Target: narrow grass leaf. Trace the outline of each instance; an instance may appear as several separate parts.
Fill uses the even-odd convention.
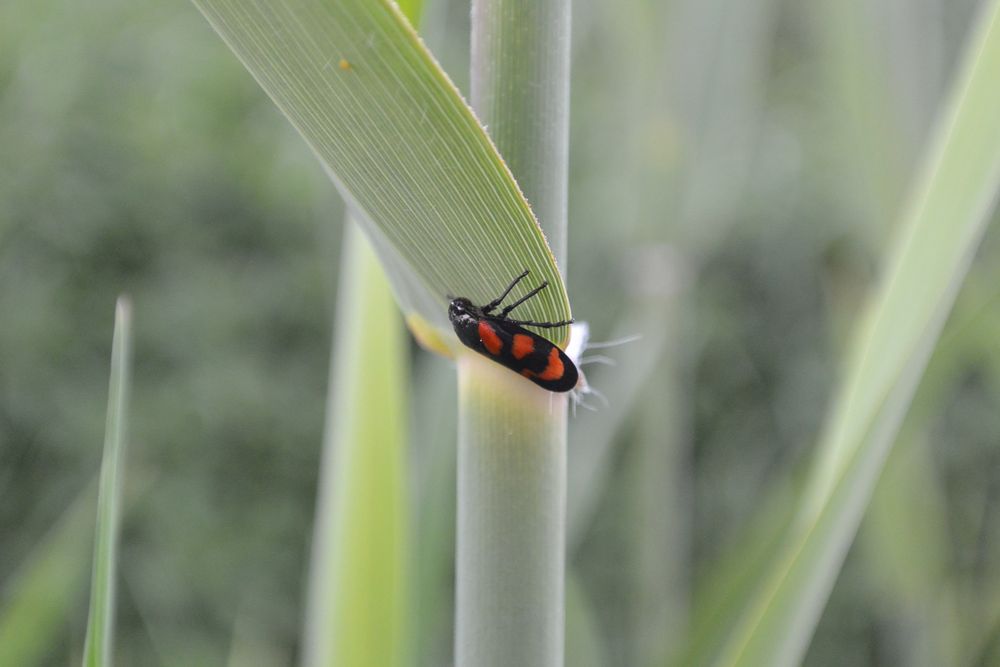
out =
[[[446,295],[461,295],[484,303],[523,269],[531,269],[534,284],[547,279],[551,287],[517,311],[526,319],[557,321],[570,318],[569,305],[559,270],[525,198],[479,122],[394,3],[389,0],[193,0],[205,16],[323,162],[379,252],[409,322],[422,321],[431,327],[410,327],[425,340],[436,331],[440,340],[453,340],[445,315]],[[543,333],[555,341],[565,341],[569,330],[564,327]]]
[[[87,577],[87,554],[92,545],[94,518],[93,506],[97,485],[95,480],[82,491],[45,538],[31,552],[15,573],[2,587],[3,606],[0,610],[0,665],[28,665],[43,664],[51,655],[52,648],[58,645],[70,613],[82,596]]]
[[[769,572],[784,545],[784,540],[793,517],[796,498],[791,483],[783,483],[769,488],[762,502],[758,504],[751,522],[744,529],[722,552],[715,562],[709,563],[706,574],[693,582],[694,603],[685,643],[680,646],[662,645],[663,660],[656,664],[674,667],[715,664],[726,642],[745,613],[746,602],[757,591],[759,584]]]
[[[819,456],[789,537],[773,568],[749,602],[739,624],[722,651],[720,665],[792,665],[801,659],[899,428],[988,221],[1000,181],[1000,88],[996,84],[996,72],[1000,71],[1000,2],[994,0],[984,6],[972,35],[963,66],[907,208],[880,287],[860,328],[845,376],[820,444]]]
[[[304,654],[305,667],[363,667],[371,664],[392,667],[405,664],[409,638],[407,520],[405,470],[406,352],[405,331],[383,273],[371,249],[355,225],[348,226],[345,240],[343,270],[336,323],[328,411],[310,580]]]
[[[834,103],[826,106],[836,115],[836,127],[841,128],[843,135],[836,145],[838,153],[849,167],[841,172],[849,182],[848,200],[861,202],[867,223],[860,229],[881,242],[898,204],[909,171],[903,168],[904,140],[902,124],[897,121],[900,113],[898,87],[890,85],[887,63],[879,58],[882,35],[879,25],[870,19],[871,8],[864,3],[823,0],[815,13],[824,52],[824,72],[830,80],[827,87],[835,96]]]
[[[98,492],[98,509],[89,616],[84,653],[84,667],[106,667],[112,664],[112,645],[116,586],[115,582],[120,516],[121,492],[126,441],[126,423],[129,388],[131,333],[130,305],[126,299],[119,298],[116,309],[104,450]]]
[[[571,573],[567,576],[566,591],[566,664],[576,667],[599,667],[609,664],[607,657],[608,652],[602,640],[598,616],[592,602],[588,599],[577,575]]]
[[[456,515],[455,496],[457,417],[456,413],[457,389],[454,368],[441,360],[424,355],[413,375],[412,386],[421,388],[411,398],[411,422],[410,441],[413,447],[410,457],[414,485],[410,510],[414,524],[413,557],[413,603],[412,608],[416,653],[415,662],[419,665],[449,664],[451,654],[451,631],[454,613],[454,560]]]
[[[627,340],[635,335],[641,338],[604,351],[614,364],[611,368],[596,363],[585,368],[589,383],[609,397],[609,405],[593,411],[580,408],[569,426],[570,440],[574,443],[569,453],[568,496],[567,500],[568,522],[567,537],[570,553],[578,546],[606,489],[615,464],[615,447],[617,434],[636,414],[636,408],[652,393],[659,414],[670,413],[677,407],[669,402],[665,405],[660,394],[646,391],[653,374],[676,376],[680,371],[672,367],[674,347],[681,336],[679,313],[689,284],[688,268],[682,259],[668,248],[658,247],[636,254],[629,258],[634,271],[631,291],[617,327],[609,336],[610,340]],[[675,432],[660,435],[676,446]],[[668,470],[658,470],[659,474],[668,475]],[[675,426],[680,415],[673,414]],[[671,447],[660,441],[659,447]]]

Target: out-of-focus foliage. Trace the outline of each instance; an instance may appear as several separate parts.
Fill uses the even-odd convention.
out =
[[[341,206],[314,159],[194,9],[185,3],[45,0],[0,5],[0,606],[6,602],[12,577],[95,474],[100,455],[114,296],[127,290],[135,306],[135,363],[116,646],[120,664],[223,664],[230,653],[289,663],[296,656],[322,423]],[[669,657],[688,640],[692,614],[711,596],[710,580],[739,574],[738,549],[809,459],[842,358],[845,336],[875,275],[884,242],[978,3],[973,0],[778,3],[773,0],[630,0],[619,3],[575,3],[568,286],[575,316],[590,320],[596,339],[612,338],[645,307],[670,308],[672,334],[642,399],[634,403],[606,453],[606,465],[580,497],[589,509],[570,556],[574,583],[567,636],[606,655],[609,665],[642,665]],[[996,663],[1000,591],[996,398],[1000,379],[1000,243],[993,229],[976,258],[855,548],[850,553],[806,658],[807,665]],[[414,365],[413,467],[419,664],[446,665],[450,654],[454,391],[443,363],[420,354]],[[456,82],[466,81],[467,3],[440,0],[428,3],[425,38]],[[70,621],[51,638],[47,665],[78,661],[87,605],[80,587]],[[637,274],[635,248],[669,243],[683,270]],[[598,388],[615,386],[612,368],[590,366],[589,378]],[[570,450],[570,483],[578,462]]]
[[[83,5],[62,2],[4,3],[0,11],[0,403],[0,576],[4,582],[98,470],[103,433],[114,299],[123,290],[133,296],[135,329],[132,436],[120,560],[118,647],[121,664],[221,664],[227,655],[234,618],[242,614],[259,638],[288,650],[298,637],[302,586],[323,414],[330,327],[340,204],[313,159],[193,8],[182,4],[104,1]],[[82,650],[87,606],[83,588],[70,624],[49,644],[55,665]],[[78,558],[89,561],[91,546],[86,542]]]

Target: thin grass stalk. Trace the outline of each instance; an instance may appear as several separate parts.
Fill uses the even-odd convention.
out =
[[[683,261],[667,248],[653,248],[633,259],[635,272],[632,276],[634,308],[654,311],[643,331],[662,330],[663,342],[647,382],[642,388],[641,401],[634,418],[635,434],[625,454],[624,476],[627,487],[626,529],[622,537],[630,544],[631,560],[626,582],[630,585],[630,611],[625,632],[633,654],[632,664],[652,665],[663,650],[675,649],[684,633],[689,603],[690,564],[688,558],[692,497],[687,413],[683,390],[685,371],[680,345],[688,282]]]
[[[113,340],[105,439],[98,493],[98,511],[88,624],[85,641],[83,667],[109,667],[113,662],[113,639],[117,559],[121,506],[121,495],[126,439],[126,420],[129,389],[131,334],[131,310],[128,300],[123,297],[117,301]]]
[[[2,583],[4,592],[0,610],[0,665],[31,665],[42,664],[53,655],[53,638],[66,626],[83,596],[89,569],[88,552],[92,552],[95,520],[94,508],[97,494],[96,474],[95,479],[84,488],[45,538],[30,551],[16,571]]]
[[[459,429],[457,519],[455,665],[557,667],[564,664],[564,603],[566,504],[566,398],[538,388],[502,367],[469,353],[459,357]],[[531,204],[560,267],[565,271],[569,68],[569,0],[474,0],[472,26],[472,103]]]
[[[370,665],[393,667],[405,664],[410,640],[407,619],[409,593],[406,584],[407,524],[405,470],[405,340],[402,322],[383,272],[369,244],[354,223],[349,221],[345,236],[333,358],[331,362],[330,391],[320,477],[303,656],[304,667],[366,667]]]
[[[570,35],[570,5],[568,0],[472,0],[471,95],[473,107],[530,203],[565,279],[566,269],[569,109]]]

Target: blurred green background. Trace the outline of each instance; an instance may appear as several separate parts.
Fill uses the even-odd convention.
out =
[[[124,665],[287,665],[297,659],[322,426],[343,211],[337,194],[308,150],[194,8],[184,2],[42,1],[0,5],[0,615],[18,578],[86,495],[100,463],[114,299],[127,291],[135,307],[135,364],[116,646]],[[609,351],[618,368],[591,367],[590,382],[607,395],[612,407],[578,414],[570,424],[569,665],[659,665],[691,637],[699,609],[728,591],[703,584],[736,579],[750,551],[739,547],[781,521],[811,453],[840,367],[845,338],[879,269],[878,260],[979,2],[971,0],[816,0],[628,0],[574,2],[568,283],[576,317],[589,321],[596,340],[641,332],[643,341]],[[991,231],[980,251],[805,660],[808,665],[1000,664],[1000,411],[1000,239]],[[450,363],[413,348],[412,428],[416,665],[448,665],[451,647],[455,389]],[[67,610],[34,627],[47,665],[75,664],[82,649],[92,535],[68,537],[60,573]],[[428,2],[423,36],[458,85],[467,90],[468,3],[434,0]]]

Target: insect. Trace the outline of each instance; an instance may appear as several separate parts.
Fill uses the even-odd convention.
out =
[[[448,316],[459,339],[470,348],[525,377],[544,389],[555,392],[569,392],[577,386],[579,378],[577,367],[565,352],[543,337],[522,327],[553,328],[571,324],[573,320],[558,322],[537,322],[513,319],[508,316],[513,310],[548,286],[547,280],[513,303],[495,312],[518,283],[528,275],[530,271],[526,270],[511,282],[500,296],[484,306],[476,306],[468,298],[460,297],[450,300]]]

